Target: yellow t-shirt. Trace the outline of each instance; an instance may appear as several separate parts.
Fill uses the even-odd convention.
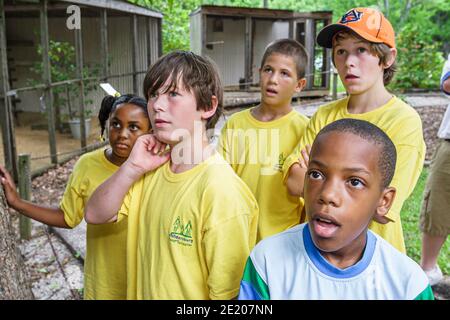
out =
[[[120,223],[99,225],[87,224],[86,247],[86,254],[84,264],[84,299],[126,299],[126,251],[127,229],[127,219],[123,219]],[[100,149],[84,155],[78,160],[71,175],[62,200],[60,206],[63,211],[66,223],[72,228],[78,225],[84,217],[84,208],[89,198],[98,186],[111,176],[119,167],[108,161],[104,154],[104,149]]]
[[[251,192],[218,153],[186,172],[176,174],[171,171],[169,162],[145,176],[134,184],[126,196],[119,212],[118,221],[124,216],[128,216],[128,299],[230,299],[237,296],[246,260],[255,244],[258,212],[257,204]]]
[[[348,97],[320,107],[310,120],[305,133],[294,151],[285,162],[283,168],[284,177],[286,177],[290,167],[297,162],[300,155],[300,150],[307,144],[311,145],[319,131],[328,124],[339,119],[349,118],[365,120],[377,126],[387,134],[395,145],[397,153],[397,162],[394,176],[391,184],[397,191],[393,205],[386,216],[394,221],[383,225],[372,221],[369,228],[378,234],[402,252],[406,253],[400,216],[400,212],[403,204],[413,190],[422,170],[426,148],[423,137],[421,120],[417,112],[411,107],[395,96],[384,105],[370,112],[359,114],[351,114],[347,112]]]
[[[304,132],[309,119],[294,110],[280,118],[269,122],[263,122],[256,119],[251,115],[251,108],[234,114],[229,119],[223,128],[218,146],[218,150],[229,163],[238,176],[248,185],[258,201],[259,211],[258,233],[257,238],[258,242],[266,237],[283,231],[299,223],[303,203],[300,198],[291,196],[283,182],[282,167],[287,156],[291,153]]]

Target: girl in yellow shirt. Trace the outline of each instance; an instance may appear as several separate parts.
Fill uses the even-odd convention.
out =
[[[123,95],[119,97],[108,96],[103,99],[98,117],[101,127],[101,135],[103,136],[108,118],[109,120],[109,147],[91,152],[84,155],[78,160],[68,181],[64,195],[59,207],[47,207],[35,204],[24,200],[19,197],[13,179],[4,168],[0,166],[1,182],[4,187],[6,197],[9,205],[16,210],[24,215],[48,225],[63,228],[74,228],[80,223],[84,216],[84,208],[87,201],[96,188],[114,173],[128,157],[137,138],[150,131],[150,124],[145,99],[132,95]],[[125,218],[121,223],[101,225],[87,225],[86,250],[84,269],[84,299],[126,299],[126,250],[127,222]]]

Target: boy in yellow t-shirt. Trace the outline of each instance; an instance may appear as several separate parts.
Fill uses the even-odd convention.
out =
[[[219,150],[235,171],[249,187],[257,199],[260,210],[257,241],[274,234],[285,230],[299,223],[302,204],[298,196],[291,196],[283,183],[281,169],[286,158],[293,150],[301,137],[309,119],[294,110],[291,105],[292,96],[302,90],[306,82],[304,77],[307,60],[307,55],[302,45],[293,39],[280,39],[268,45],[262,59],[260,71],[261,102],[259,106],[239,112],[230,117],[224,126],[218,146]]]
[[[176,51],[161,57],[148,71],[144,81],[144,92],[148,101],[148,110],[155,135],[145,135],[137,141],[128,161],[109,179],[94,192],[86,207],[86,220],[90,223],[104,223],[110,221],[120,221],[124,216],[128,216],[127,273],[128,278],[127,299],[230,299],[237,296],[246,259],[255,243],[258,212],[258,206],[250,190],[209,143],[207,130],[213,128],[221,113],[223,93],[219,76],[213,64],[207,59],[186,51]],[[166,145],[171,148],[165,152]]]
[[[344,118],[362,119],[376,125],[388,135],[397,149],[398,159],[392,184],[398,191],[392,207],[384,218],[370,224],[370,229],[378,234],[403,253],[405,249],[400,213],[403,203],[412,192],[422,169],[426,149],[423,137],[421,119],[414,109],[387,91],[385,87],[394,76],[396,54],[394,30],[388,20],[378,11],[368,8],[355,8],[347,12],[338,23],[327,26],[319,32],[317,39],[319,45],[332,49],[333,62],[348,93],[348,97],[320,107],[310,120],[304,136],[300,140],[295,150],[284,163],[283,170],[286,184],[291,194],[302,195],[303,185],[308,157],[305,148],[312,143],[318,132],[329,123]]]

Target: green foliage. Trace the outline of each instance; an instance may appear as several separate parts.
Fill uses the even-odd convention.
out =
[[[403,91],[414,88],[438,90],[439,86],[440,75],[444,61],[442,51],[444,41],[448,42],[450,39],[449,33],[445,34],[440,30],[443,28],[450,32],[448,24],[444,22],[445,18],[450,19],[450,4],[440,1],[426,2],[419,3],[410,10],[408,18],[402,25],[397,37],[398,58],[397,59],[399,69],[391,86],[392,89]],[[439,21],[443,23],[441,27]]]
[[[49,52],[51,79],[53,83],[77,78],[76,77],[77,69],[75,61],[75,49],[69,42],[61,42],[49,40]],[[77,82],[72,84],[53,87],[54,107],[60,111],[60,115],[67,108],[65,114],[70,118],[79,117],[77,100],[79,96],[79,87]],[[83,73],[84,78],[100,76],[100,65],[93,66],[84,66]],[[84,82],[84,94],[86,98],[89,93],[95,89],[96,80],[88,80]],[[35,63],[31,70],[39,79],[43,73],[43,62],[40,61]],[[93,112],[91,107],[94,100],[85,98],[85,117],[90,117]],[[33,85],[41,82],[34,79],[29,79],[28,82]],[[40,57],[42,54],[42,48],[40,44],[37,50]]]
[[[439,76],[442,66],[442,51],[450,51],[450,0],[395,0],[337,0],[333,1],[325,0],[267,0],[270,9],[286,9],[303,12],[308,11],[334,11],[333,21],[337,21],[339,17],[351,8],[362,6],[375,8],[382,11],[386,15],[396,31],[397,37],[398,59],[399,69],[390,88],[394,90],[401,91],[414,88],[435,89],[439,87]],[[164,14],[163,29],[163,49],[164,53],[177,49],[189,50],[189,14],[202,4],[229,6],[262,7],[264,0],[188,0],[184,1],[156,0],[128,0],[130,2],[158,10]]]
[[[398,53],[397,63],[399,68],[394,79],[395,79],[390,88],[394,90],[401,90],[399,91],[415,88],[438,90],[441,72],[444,61],[442,53],[439,51],[440,44],[429,40],[426,30],[420,30],[419,25],[408,24],[397,39]]]
[[[129,0],[129,2],[156,10],[164,14],[162,27],[163,43],[163,54],[175,50],[189,50],[190,46],[189,27],[189,14],[196,8],[201,5],[202,1],[198,0],[171,1],[164,0]]]

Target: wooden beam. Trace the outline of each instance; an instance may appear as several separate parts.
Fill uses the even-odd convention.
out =
[[[55,122],[55,118],[53,104],[53,97],[52,88],[50,87],[51,81],[51,70],[49,54],[49,40],[47,8],[48,4],[48,0],[42,0],[40,5],[40,27],[41,41],[42,53],[43,69],[42,80],[46,87],[44,90],[44,99],[46,108],[48,125],[49,139],[49,143],[51,159],[51,163],[57,163],[57,149],[56,145]]]
[[[147,69],[149,69],[149,68],[152,63],[152,44],[152,22],[153,24],[152,18],[148,17],[147,17],[145,21],[146,21],[145,26],[146,24],[146,37],[147,57]]]
[[[201,17],[201,40],[201,50],[200,55],[203,56],[206,54],[207,34],[207,22],[208,16],[202,14]]]
[[[157,21],[158,43],[158,57],[161,57],[163,53],[163,46],[162,41],[163,37],[162,30],[162,19],[158,19]]]
[[[18,183],[20,198],[24,200],[31,201],[31,158],[30,154],[21,154],[18,159],[19,169],[19,176]],[[21,239],[29,240],[31,237],[31,219],[21,214],[19,217],[20,235]]]
[[[85,113],[84,115],[85,108],[84,104],[85,104],[84,90],[83,69],[84,68],[83,63],[83,54],[82,33],[82,29],[74,29],[75,39],[75,47],[76,63],[77,71],[76,69],[77,78],[82,80],[79,83],[79,111],[81,142],[81,148],[85,148],[87,144],[86,141],[86,134]]]
[[[43,84],[38,85],[26,87],[16,88],[7,92],[7,95],[14,95],[17,93],[29,91],[33,91],[37,89],[45,89],[47,85]],[[75,79],[71,79],[62,81],[54,82],[50,84],[50,87],[56,87],[64,85],[67,85],[80,82],[81,80],[77,78]],[[114,78],[118,78],[122,77],[131,76],[133,75],[133,72],[124,72],[126,73],[113,74],[109,74],[108,77],[109,79]],[[84,81],[99,81],[103,78],[95,76],[90,76],[92,77],[83,78]],[[135,72],[138,74],[145,74],[147,70],[143,70]]]
[[[109,73],[109,67],[108,34],[108,28],[107,11],[106,9],[102,9],[100,15],[100,23],[101,45],[101,52],[103,60],[103,81],[107,82],[108,77]]]
[[[295,25],[294,20],[290,19],[288,23],[289,23],[289,27],[288,36],[290,39],[295,39]]]
[[[1,85],[0,92],[3,96],[0,100],[0,121],[2,132],[4,156],[5,160],[5,166],[17,182],[18,176],[16,146],[15,141],[14,128],[14,124],[12,116],[12,109],[11,100],[7,93],[10,89],[9,80],[9,76],[7,54],[6,25],[4,6],[4,0],[0,0],[0,56],[1,78]]]
[[[253,73],[254,69],[253,68],[254,57],[255,47],[255,42],[254,40],[256,36],[256,19],[252,19],[252,23],[251,24],[252,28],[251,39],[251,47],[250,71],[250,78],[253,83],[255,79],[255,75]],[[259,63],[259,61],[255,62],[258,63]]]
[[[338,75],[337,71],[333,68],[332,76],[333,78],[332,84],[333,82],[332,89],[332,97],[333,101],[337,100],[337,97]]]
[[[192,15],[200,12],[205,15],[225,16],[236,17],[252,17],[259,18],[282,19],[288,19],[293,18],[294,14],[293,10],[278,10],[274,9],[252,8],[237,7],[215,6],[205,6],[201,6],[200,10],[194,12],[190,14]]]
[[[315,27],[313,19],[306,19],[305,24],[305,48],[308,55],[308,61],[306,71],[306,81],[307,79],[306,89],[311,89],[313,86],[314,74],[314,70],[315,38]]]
[[[332,69],[331,53],[332,53],[331,49],[325,49],[325,70],[330,71],[330,73],[326,73],[325,76],[326,76],[325,81],[325,86],[328,90],[330,87],[330,81],[332,74],[332,72],[331,71],[335,69],[333,67]],[[331,17],[327,18],[329,19],[324,20],[324,24],[325,26],[332,23]]]
[[[131,17],[131,29],[132,37],[131,35],[132,44],[131,42],[132,52],[132,61],[133,83],[133,93],[137,95],[139,95],[138,81],[138,75],[135,73],[137,72],[139,55],[138,54],[138,26],[137,15],[133,14]]]
[[[40,8],[40,4],[39,3],[33,4],[26,4],[12,3],[14,4],[5,5],[5,11],[9,14],[13,13],[17,13],[32,12],[39,13]],[[68,5],[66,4],[60,4],[54,3],[52,4],[48,4],[47,9],[48,11],[63,10],[65,11]]]
[[[315,11],[313,12],[294,12],[294,18],[305,18],[320,19],[318,20],[325,19],[332,19],[332,16],[333,12],[331,11]]]
[[[82,5],[86,6],[93,7],[103,8],[111,10],[115,10],[128,13],[146,16],[159,18],[163,18],[163,15],[159,12],[125,2],[126,1],[110,0],[59,0],[59,1],[77,5]]]
[[[247,17],[245,21],[245,77],[246,87],[248,87],[250,82],[252,81],[252,45],[253,41],[252,32],[252,26],[253,28],[252,21],[253,20],[251,17]]]

